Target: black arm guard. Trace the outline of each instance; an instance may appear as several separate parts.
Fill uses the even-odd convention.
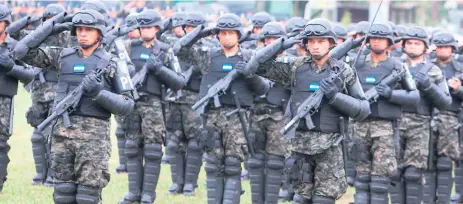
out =
[[[410,91],[404,90],[393,90],[390,98],[389,99],[390,102],[393,103],[404,106],[411,106],[415,105],[419,102],[420,98],[419,91],[417,90]]]
[[[460,99],[461,100],[463,100],[463,87],[460,88],[460,89],[455,92],[450,93],[453,95],[451,96],[454,96]]]
[[[169,88],[175,91],[182,89],[185,84],[186,86],[187,81],[186,77],[182,74],[174,71],[164,66],[160,67],[162,68],[157,69],[155,73],[152,73],[160,80]]]
[[[329,103],[329,104],[333,106],[338,110],[357,121],[360,121],[366,118],[370,113],[370,106],[368,102],[368,101],[361,99],[357,99],[348,95],[341,93],[336,93],[336,94],[333,98]]]
[[[441,109],[445,109],[451,104],[452,100],[452,99],[448,92],[448,88],[445,81],[440,82],[438,85],[432,83],[430,87],[424,90],[423,90],[432,102],[436,108]]]
[[[258,96],[263,95],[269,90],[270,86],[269,81],[259,76],[255,75],[248,77],[245,79],[248,86],[250,90]]]
[[[173,49],[174,54],[177,55],[183,47],[188,47],[192,45],[198,40],[199,40],[198,36],[203,28],[205,27],[201,25],[201,26],[196,27],[195,29],[181,38],[174,44]]]
[[[93,100],[99,105],[105,109],[113,114],[118,115],[124,115],[128,114],[132,112],[134,108],[134,103],[133,99],[130,98],[122,95],[116,94],[106,90],[102,90]]]
[[[329,54],[332,58],[340,60],[342,57],[346,56],[348,52],[352,49],[354,49],[361,45],[365,37],[364,37],[354,40],[351,38],[348,39],[341,44],[332,49],[329,53]]]
[[[34,71],[35,70],[31,68],[27,68],[23,66],[18,65],[14,65],[12,69],[8,72],[7,71],[7,75],[14,77],[22,82],[27,84],[28,83],[33,80],[35,76]]]

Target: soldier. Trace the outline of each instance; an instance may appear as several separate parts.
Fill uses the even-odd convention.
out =
[[[369,22],[367,21],[361,21],[356,24],[355,29],[354,39],[358,39],[364,37],[368,31],[369,26]],[[346,61],[348,60],[351,63],[353,63],[355,58],[356,58],[358,51],[359,48],[355,49],[352,49],[348,54]],[[361,51],[361,55],[367,56],[366,55],[370,53],[369,52],[370,50],[366,48],[365,48]],[[355,178],[355,175],[348,175],[348,177],[350,176],[354,176]],[[358,66],[354,65],[352,66],[356,67]]]
[[[10,37],[5,31],[8,26],[12,21],[10,11],[6,5],[0,5],[0,79],[0,85],[2,88],[0,92],[0,103],[1,107],[0,116],[0,186],[0,192],[2,191],[4,182],[6,181],[7,171],[9,160],[8,154],[10,147],[7,142],[12,134],[12,129],[14,102],[13,98],[17,94],[18,80],[20,80],[24,83],[30,82],[34,76],[33,69],[27,68],[23,66],[15,65],[14,61],[9,56],[10,52],[12,52],[18,42]]]
[[[396,42],[392,48],[392,50],[391,55],[394,57],[400,57],[404,54],[402,50],[402,40]],[[405,34],[406,28],[402,25],[394,25],[393,30],[394,34],[394,38],[400,38]]]
[[[213,204],[223,203],[232,204],[236,204],[240,202],[241,188],[241,162],[245,159],[246,153],[245,149],[246,145],[242,125],[237,114],[225,115],[240,106],[244,109],[253,106],[253,95],[263,95],[268,89],[268,83],[258,76],[243,77],[239,76],[230,84],[229,88],[224,95],[219,96],[221,107],[206,106],[206,111],[203,115],[203,129],[201,132],[200,139],[207,153],[205,169],[207,178],[208,203]],[[243,34],[240,18],[234,14],[224,14],[218,20],[215,28],[217,31],[217,37],[222,47],[211,50],[205,50],[197,46],[184,46],[180,51],[178,57],[195,65],[194,67],[203,75],[200,87],[200,96],[205,96],[209,87],[217,82],[229,72],[233,69],[238,69],[246,64],[242,61],[248,60],[251,55],[251,51],[241,48],[238,41]],[[190,44],[198,39],[191,39]],[[191,37],[187,34],[184,38]]]
[[[438,131],[438,135],[432,134],[434,143],[429,145],[436,147],[434,152],[429,152],[429,154],[434,154],[434,158],[437,158],[435,164],[436,168],[429,172],[426,172],[426,184],[424,188],[425,195],[423,199],[424,203],[434,203],[445,204],[450,203],[450,195],[453,183],[452,176],[452,161],[457,163],[460,156],[459,138],[458,136],[460,125],[459,120],[459,116],[463,99],[463,90],[460,90],[461,86],[460,78],[463,71],[462,62],[457,59],[458,55],[453,54],[456,50],[457,42],[451,33],[443,31],[433,36],[432,42],[436,47],[436,58],[430,61],[442,69],[444,76],[448,79],[449,91],[452,97],[452,104],[446,108],[441,110],[439,116]]]
[[[108,183],[110,179],[108,164],[111,151],[111,145],[109,137],[110,114],[126,114],[132,111],[134,103],[129,93],[121,87],[117,86],[115,81],[118,74],[116,62],[111,57],[103,48],[101,43],[106,27],[106,20],[101,14],[93,10],[81,10],[72,19],[71,36],[77,36],[80,46],[72,48],[66,48],[48,47],[29,50],[28,61],[34,61],[42,67],[56,70],[59,75],[56,91],[55,104],[59,103],[65,96],[79,85],[83,87],[83,94],[79,104],[69,116],[69,122],[73,125],[67,129],[62,116],[58,119],[52,133],[52,169],[54,173],[54,189],[53,198],[55,203],[101,203],[101,191]],[[97,75],[98,71],[103,75]]]
[[[134,112],[123,118],[123,125],[126,131],[126,138],[125,153],[127,157],[127,166],[129,185],[129,191],[120,203],[153,203],[156,197],[156,188],[160,171],[165,129],[163,104],[162,100],[163,84],[175,91],[185,84],[184,79],[185,78],[164,66],[170,64],[166,54],[169,46],[157,40],[156,35],[160,30],[162,26],[162,22],[160,14],[156,11],[152,9],[146,9],[140,13],[137,19],[140,28],[141,38],[135,40],[127,41],[126,48],[128,53],[138,72],[146,68],[148,71],[139,89],[140,97],[136,102]]]
[[[287,153],[287,145],[283,140],[280,130],[283,126],[284,110],[288,101],[290,92],[285,88],[278,84],[273,84],[266,95],[257,98],[252,112],[250,135],[254,138],[253,142],[254,152],[257,154],[247,160],[249,176],[251,185],[252,201],[253,204],[273,203],[278,203],[278,195],[283,174],[285,157]],[[263,38],[264,45],[268,45],[280,38],[286,36],[285,28],[280,23],[274,22],[270,22],[264,25],[261,34]]]
[[[413,105],[418,103],[419,99],[419,93],[415,86],[407,67],[397,59],[390,56],[388,49],[394,44],[393,31],[389,24],[383,23],[374,23],[367,35],[366,42],[370,44],[371,53],[366,56],[365,60],[357,64],[356,70],[363,89],[367,93],[373,89],[375,89],[379,95],[377,99],[373,98],[367,98],[371,102],[370,106],[371,114],[363,121],[358,121],[353,124],[354,128],[352,142],[354,145],[352,153],[355,160],[356,172],[357,172],[354,184],[356,192],[354,196],[355,204],[389,204],[388,191],[390,183],[389,177],[393,176],[396,172],[397,166],[395,150],[395,140],[393,132],[393,120],[397,120],[400,118],[402,105]],[[396,79],[389,80],[392,82],[386,82],[387,78],[394,74]],[[399,83],[401,88],[395,88]]]
[[[173,18],[172,19],[171,28],[170,32],[166,32],[161,35],[160,40],[165,43],[170,43],[168,44],[174,45],[171,43],[174,43],[179,39],[184,36],[185,32],[183,28],[184,20],[187,14],[183,12],[177,12]]]
[[[53,185],[53,181],[51,177],[51,172],[49,170],[51,162],[50,159],[50,149],[46,138],[36,127],[45,120],[49,112],[52,107],[55,96],[55,86],[58,81],[57,71],[53,70],[44,70],[37,74],[31,85],[30,93],[31,92],[32,105],[26,113],[26,117],[27,121],[34,129],[31,139],[32,145],[32,151],[36,170],[36,174],[32,181],[32,185],[39,185],[43,183],[43,185],[49,187]],[[47,47],[52,46],[64,48],[68,47],[68,34],[61,32],[54,35],[48,36],[40,46],[41,47]],[[48,4],[41,19],[44,21],[60,13],[65,11],[63,6],[56,4]],[[43,81],[39,80],[41,79],[46,79]]]
[[[119,163],[116,168],[116,173],[123,173],[127,172],[127,158],[125,154],[126,134],[122,124],[123,117],[117,116],[115,116],[116,121],[117,125],[115,133],[117,140],[118,153],[119,159]],[[139,14],[130,14],[126,17],[125,22],[125,27],[130,27],[135,26],[138,24],[136,19],[138,15]],[[140,30],[138,29],[134,29],[134,30],[130,32],[126,35],[122,37],[121,36],[122,40],[138,39],[140,36]]]
[[[351,117],[359,121],[367,117],[369,113],[369,106],[354,70],[349,65],[330,57],[328,53],[336,44],[336,36],[329,21],[325,19],[318,18],[309,21],[303,33],[305,44],[311,56],[296,58],[288,64],[277,62],[269,58],[276,53],[274,49],[266,50],[267,47],[286,49],[291,40],[279,40],[257,52],[255,56],[261,63],[256,73],[283,85],[291,89],[290,112],[295,115],[300,104],[319,88],[323,96],[319,109],[311,117],[315,127],[311,131],[303,121],[299,124],[295,124],[296,131],[291,141],[292,156],[287,163],[294,163],[295,171],[302,175],[294,179],[296,183],[293,190],[301,196],[294,198],[292,203],[334,204],[347,190],[344,167],[342,147],[338,144],[343,131],[340,127],[340,117]],[[337,77],[331,76],[337,72]],[[250,73],[243,73],[247,75],[252,73],[252,68]]]
[[[201,81],[201,76],[199,72],[195,72],[190,78],[189,82],[182,91],[182,97],[177,96],[170,101],[170,108],[166,123],[168,141],[166,147],[166,153],[169,157],[169,161],[171,168],[172,184],[168,191],[172,194],[183,193],[185,195],[193,195],[197,184],[198,177],[202,163],[201,159],[203,153],[198,142],[199,128],[195,114],[191,107],[198,99],[199,88]],[[183,27],[186,33],[190,33],[198,26],[205,26],[206,22],[205,16],[200,13],[188,13],[184,19]],[[179,64],[183,72],[187,71],[191,65],[183,60],[179,60]],[[201,41],[195,45],[201,46]]]
[[[423,194],[422,189],[423,172],[427,166],[428,148],[430,136],[430,119],[433,108],[445,109],[451,102],[451,98],[448,92],[447,84],[441,70],[435,65],[425,60],[425,52],[429,45],[428,36],[424,29],[417,27],[410,27],[406,32],[403,38],[403,49],[407,56],[406,62],[420,92],[420,101],[417,105],[403,106],[403,111],[401,120],[399,126],[402,156],[399,160],[399,168],[396,175],[391,178],[396,185],[390,189],[392,203],[397,203],[416,204],[421,203]]]
[[[305,21],[303,18],[299,17],[294,17],[289,19],[287,24],[286,25],[286,29],[287,35],[291,35],[294,36],[298,34],[303,31],[305,25]],[[285,55],[292,57],[293,56],[303,56],[307,55],[307,51],[302,43],[298,43],[291,48],[285,51]]]
[[[257,35],[259,35],[262,31],[263,26],[267,23],[272,21],[273,19],[273,17],[269,14],[265,12],[258,12],[251,16],[252,31],[251,29],[252,34]],[[243,42],[243,47],[247,49],[250,49],[254,50],[258,47],[262,46],[262,42],[259,40],[255,40],[251,41],[248,41],[244,43]]]
[[[347,38],[347,31],[345,27],[340,24],[334,24],[333,28],[335,33],[337,36],[337,42],[338,44],[342,44]]]

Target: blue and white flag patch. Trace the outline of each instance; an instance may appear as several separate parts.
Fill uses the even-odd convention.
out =
[[[75,64],[73,68],[73,72],[76,73],[83,73],[85,70],[85,65],[83,64]]]
[[[320,88],[320,83],[318,82],[313,82],[311,83],[310,83],[309,87],[309,91],[312,92],[314,92]]]
[[[141,53],[140,55],[140,59],[144,60],[148,60],[150,55],[147,53]]]
[[[222,71],[226,72],[230,72],[233,68],[233,65],[231,64],[223,64],[222,69]]]
[[[366,76],[365,82],[368,84],[376,84],[376,78],[373,76]]]

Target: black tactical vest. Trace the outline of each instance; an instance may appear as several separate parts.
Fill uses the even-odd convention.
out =
[[[18,84],[18,80],[17,79],[6,74],[6,72],[0,72],[0,87],[1,87],[0,91],[0,95],[5,96],[12,97],[16,95],[17,93]],[[17,41],[13,39],[8,37],[6,40],[4,45],[0,46],[0,54],[2,54],[13,51],[14,48],[17,42]]]
[[[463,67],[463,63],[455,59],[452,59],[452,62],[443,67],[441,67],[446,78],[446,79],[450,79],[455,77],[456,76],[461,74],[462,72]],[[447,110],[450,111],[458,113],[461,109],[461,105],[463,101],[458,98],[459,97],[452,96],[452,102],[450,106],[448,106]],[[451,93],[454,90],[450,90]]]
[[[378,67],[372,68],[369,63],[364,63],[362,67],[358,67],[357,70],[358,77],[361,84],[364,92],[374,87],[379,84],[382,80],[392,73],[393,69],[400,69],[398,66],[400,62],[391,57],[389,57],[386,61],[382,62]],[[381,96],[379,96],[377,101],[371,104],[370,105],[371,114],[367,117],[371,118],[396,119],[401,117],[401,106],[387,101],[389,100]],[[392,90],[397,85],[392,85],[391,88]]]
[[[245,61],[246,55],[243,51],[236,55],[232,57],[227,58],[223,53],[218,50],[212,50],[211,53],[211,62],[210,67],[208,71],[202,78],[200,88],[200,99],[206,95],[209,88],[211,86],[225,76],[232,70],[237,62],[241,61]],[[238,76],[231,84],[225,94],[220,96],[219,99],[221,104],[235,106],[235,102],[234,97],[231,90],[235,92],[240,102],[240,106],[251,106],[253,103],[253,93],[248,89],[247,85],[243,76]]]
[[[414,113],[422,115],[431,116],[432,109],[432,105],[430,99],[426,98],[423,92],[419,90],[420,94],[420,99],[418,104],[411,106],[403,106],[403,111],[405,112]],[[410,72],[413,77],[423,69],[427,74],[434,64],[430,63],[421,63],[414,67],[409,67]]]
[[[78,52],[78,48],[65,48],[62,52],[60,62],[61,69],[59,75],[60,75],[58,83],[56,87],[56,101],[58,102],[63,99],[66,95],[80,85],[84,77],[88,74],[98,69],[106,69],[108,66],[111,58],[110,54],[102,49],[96,50],[93,54],[86,58],[79,57]],[[83,95],[75,111],[70,114],[99,118],[102,119],[109,119],[112,114],[93,102],[92,98]],[[108,81],[104,80],[104,89],[110,91],[112,90]]]
[[[316,74],[313,69],[309,63],[306,63],[297,69],[295,76],[296,84],[294,85],[291,97],[291,112],[293,116],[295,115],[297,110],[298,106],[314,92],[318,89],[320,85],[320,81],[328,77],[332,71],[330,70],[326,70],[320,73]],[[323,97],[319,110],[311,116],[313,123],[315,127],[312,131],[316,131],[328,133],[334,133],[340,131],[339,123],[339,119],[343,114],[330,105],[325,97]],[[308,129],[305,124],[305,119],[302,119],[299,124],[297,129],[300,130],[307,131]],[[340,80],[336,80],[336,85],[337,83],[339,89],[342,90],[342,85]]]
[[[142,41],[138,40],[133,40],[131,46],[131,50],[130,57],[132,61],[136,68],[136,72],[140,71],[146,62],[149,58],[151,54],[156,55],[160,57],[161,61],[163,61],[165,57],[163,51],[167,50],[164,43],[159,42],[161,41],[156,41],[154,46],[150,48],[143,47]],[[157,78],[148,72],[148,73],[142,87],[139,88],[139,91],[156,95],[161,97],[161,91],[162,85]]]
[[[291,93],[289,89],[282,87],[279,83],[275,83],[263,97],[256,98],[256,102],[261,103],[266,103],[277,106],[284,109],[286,106],[289,100],[290,96]]]
[[[183,89],[191,91],[197,93],[199,93],[201,80],[201,74],[196,72],[193,72],[186,86],[183,87]],[[179,63],[183,72],[187,71],[191,66],[191,65],[184,61],[180,59],[179,58]]]

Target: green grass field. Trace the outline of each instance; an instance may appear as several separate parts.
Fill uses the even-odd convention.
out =
[[[14,134],[9,141],[11,148],[9,155],[11,161],[8,168],[9,175],[2,194],[0,194],[0,203],[5,204],[42,204],[53,203],[52,196],[53,189],[40,186],[35,186],[29,185],[35,173],[35,169],[32,156],[32,152],[30,139],[33,129],[26,123],[25,114],[31,103],[29,95],[24,89],[20,88],[19,93],[15,100]],[[182,195],[174,196],[166,193],[171,183],[169,165],[163,164],[157,190],[157,198],[155,203],[166,204],[183,204],[190,203],[200,204],[207,203],[205,184],[205,173],[202,171],[199,178],[199,186],[196,191],[196,195],[192,197],[186,197]],[[118,161],[116,140],[113,136],[112,141],[113,146],[110,164],[111,174],[111,180],[108,186],[103,190],[103,203],[114,204],[121,200],[128,189],[127,184],[127,174],[117,174],[113,173]],[[246,192],[241,198],[242,204],[251,204],[250,191],[250,186],[248,181],[244,181],[242,185]],[[340,200],[336,203],[347,203],[352,200],[352,189],[349,189],[348,193]],[[114,127],[111,134],[114,135]]]

